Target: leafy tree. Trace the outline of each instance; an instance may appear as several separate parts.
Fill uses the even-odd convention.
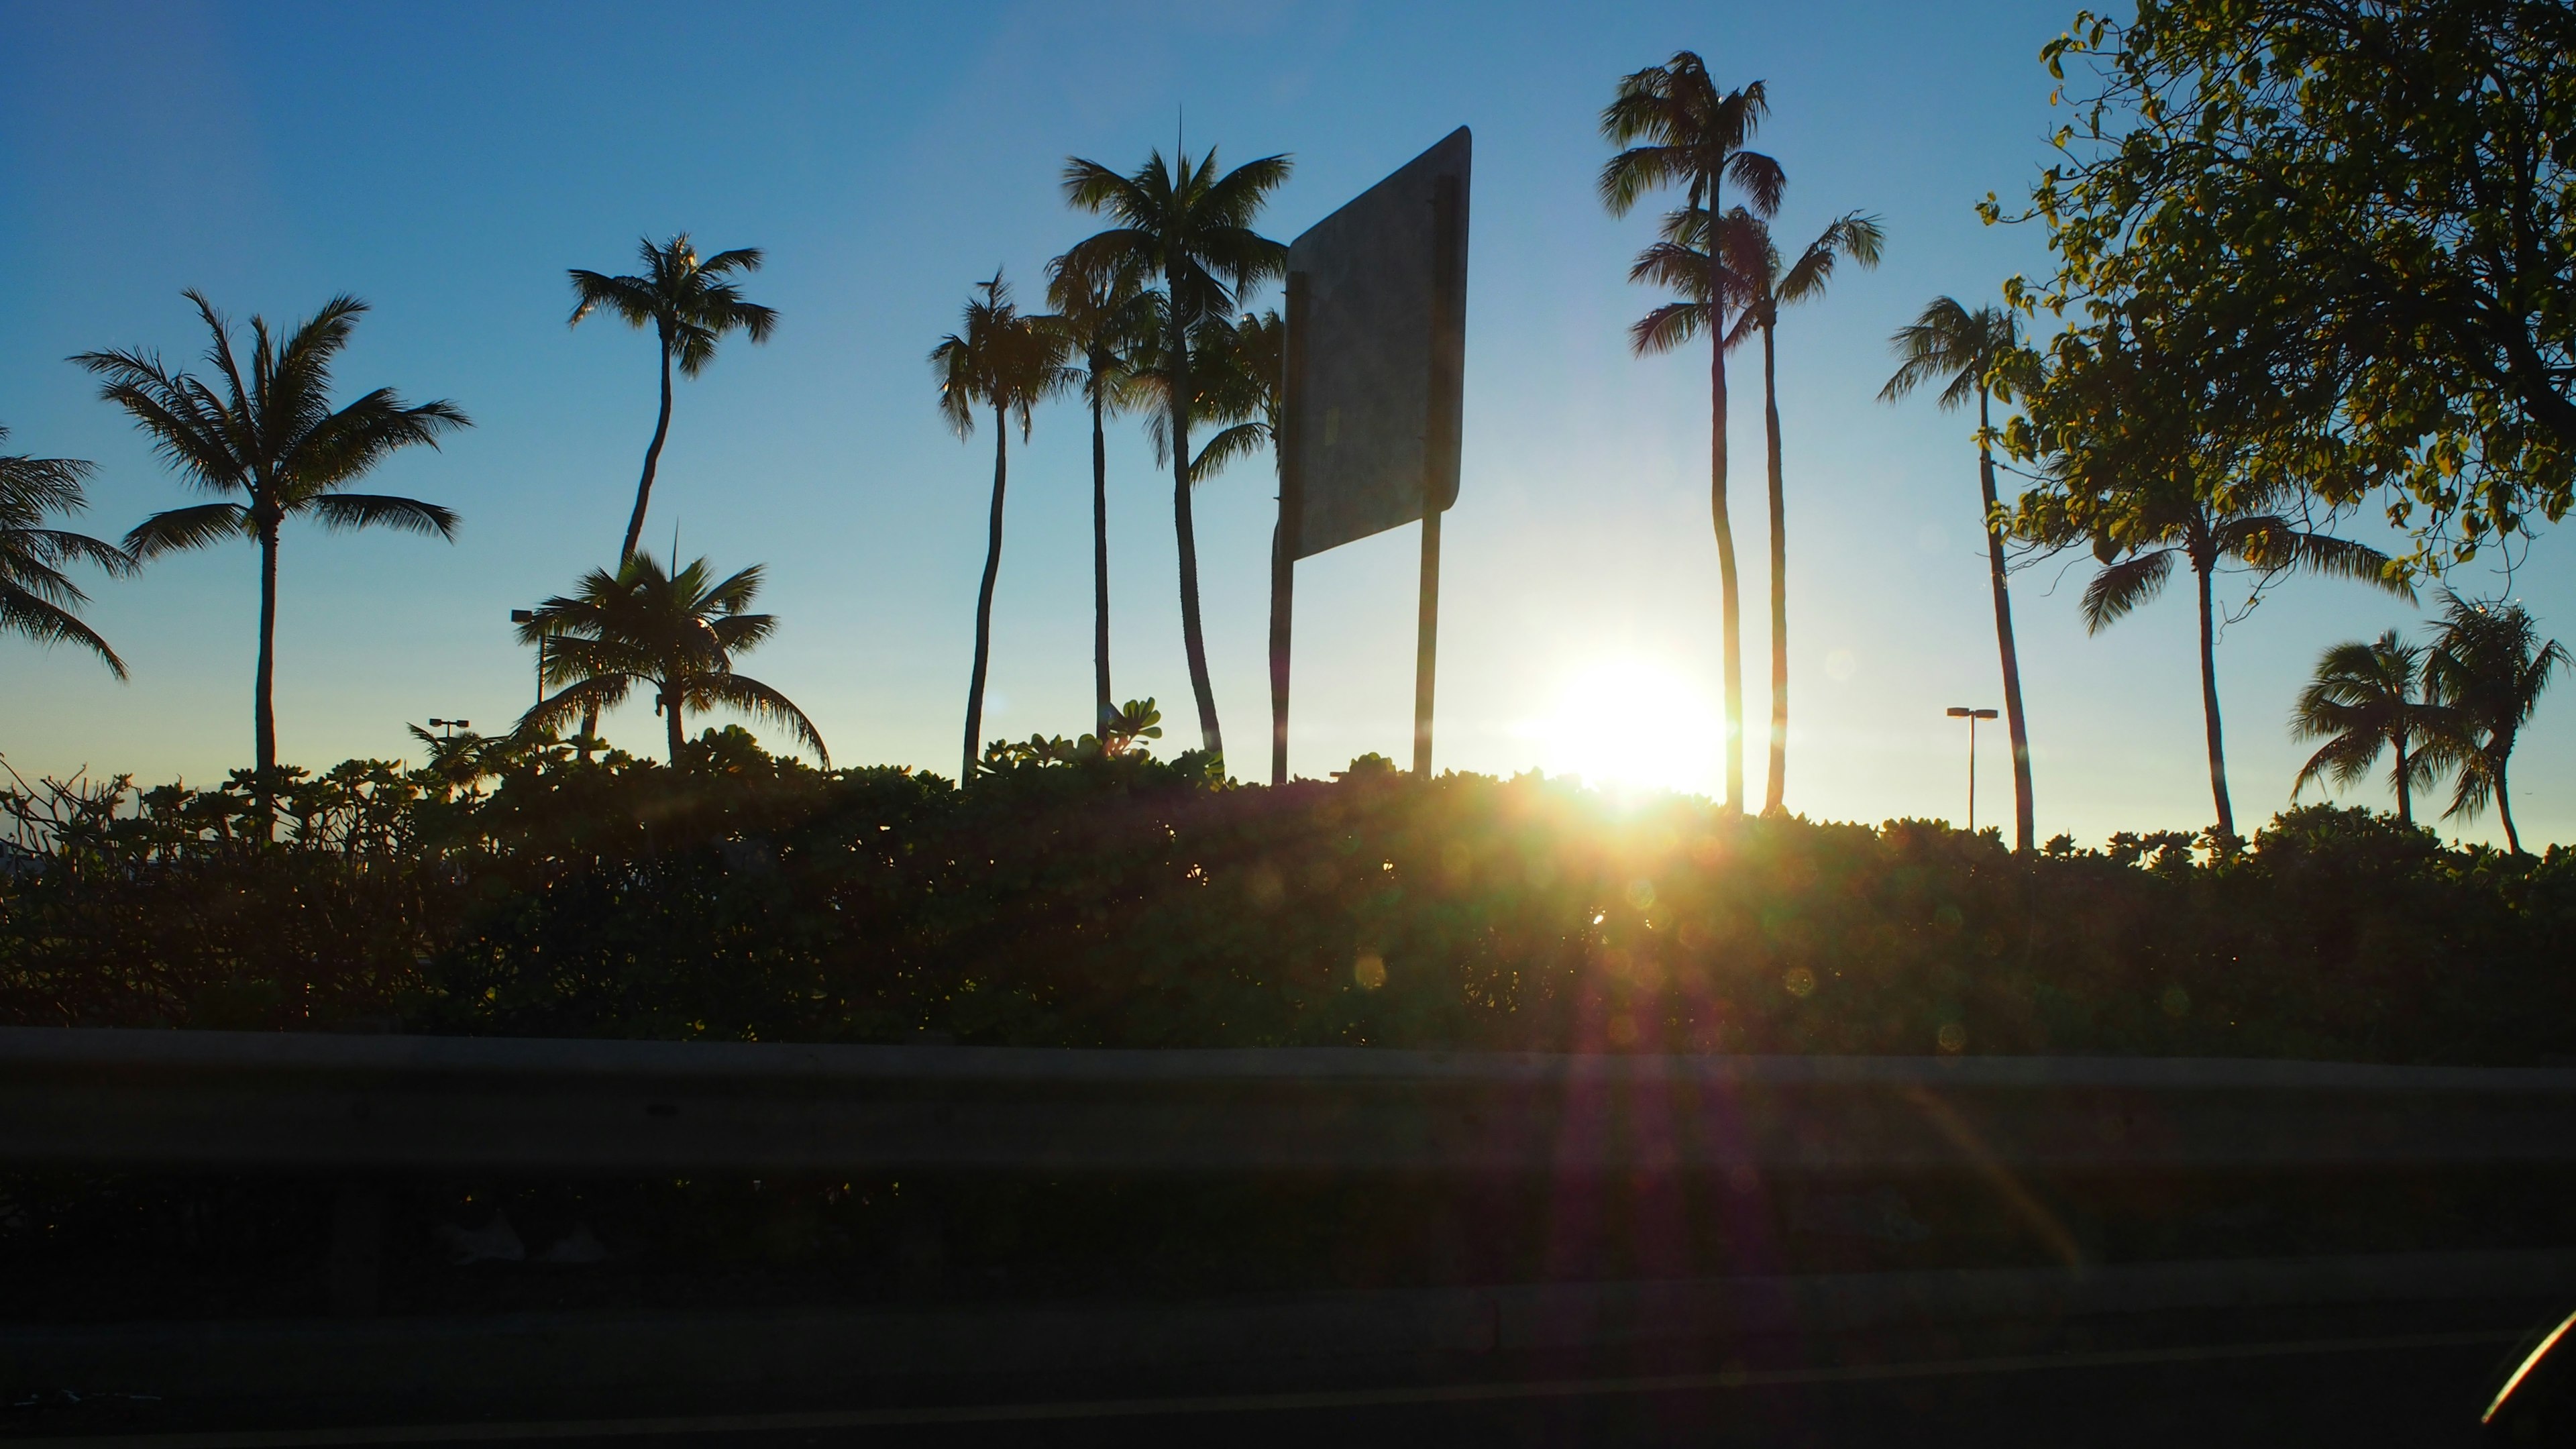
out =
[[[2311,780],[2346,787],[2367,776],[2384,752],[2395,754],[2390,776],[2400,821],[2411,826],[2413,790],[2431,783],[2444,758],[2431,737],[2438,731],[2437,707],[2421,697],[2426,649],[2404,641],[2398,630],[2388,630],[2375,641],[2334,644],[2321,655],[2310,683],[2302,690],[2290,719],[2293,738],[2324,741],[2293,781],[2293,801]]]
[[[629,555],[614,572],[595,569],[582,578],[573,594],[547,599],[520,628],[522,643],[546,640],[545,681],[558,690],[523,715],[515,732],[523,743],[620,703],[639,685],[649,686],[666,727],[668,760],[678,766],[685,750],[684,710],[728,709],[780,726],[828,765],[828,752],[817,730],[796,705],[775,688],[734,671],[734,658],[766,641],[777,629],[776,616],[748,611],[762,584],[762,566],[756,564],[718,581],[703,557],[672,575],[646,552]]]
[[[1624,76],[1601,118],[1602,133],[1621,150],[1606,163],[1598,185],[1609,213],[1623,217],[1648,191],[1675,185],[1686,189],[1685,213],[1723,214],[1722,186],[1730,180],[1743,189],[1754,213],[1773,215],[1786,182],[1776,161],[1745,149],[1768,109],[1762,82],[1721,95],[1699,55],[1682,50],[1665,63]],[[1739,588],[1728,498],[1727,391],[1723,345],[1711,345],[1711,482],[1712,518],[1720,562],[1725,740],[1725,808],[1733,815],[1744,809],[1742,754],[1744,729]],[[1693,295],[1718,306],[1721,325],[1729,299],[1716,254],[1708,257],[1708,280]],[[1722,339],[1725,327],[1710,327],[1712,339]]]
[[[15,632],[44,645],[68,641],[90,650],[121,680],[127,677],[126,667],[105,640],[76,616],[88,597],[61,569],[66,563],[87,562],[115,576],[131,572],[136,562],[123,549],[87,535],[43,526],[48,513],[76,513],[85,507],[83,481],[94,467],[84,460],[0,455],[0,632]],[[0,443],[10,435],[0,426]]]
[[[2151,325],[2197,369],[2225,377],[2257,471],[2295,479],[2339,504],[2387,487],[2391,520],[2418,530],[2414,566],[2468,559],[2484,541],[2566,513],[2576,472],[2576,152],[2576,11],[2558,0],[2141,0],[2132,22],[2086,11],[2042,56],[2062,82],[2074,66],[2073,116],[2025,214],[2046,224],[2057,271],[2023,299],[2074,316],[2051,376],[2080,389],[2105,329]],[[2069,445],[2109,454],[2135,445],[2129,416],[2093,413]]]
[[[342,491],[390,454],[470,424],[464,412],[445,399],[408,406],[388,388],[378,388],[335,410],[330,403],[332,365],[368,306],[352,296],[336,297],[279,341],[256,315],[247,373],[234,350],[230,324],[201,293],[185,292],[212,337],[205,359],[216,372],[214,384],[166,369],[158,354],[132,349],[79,354],[71,360],[103,379],[102,398],[126,410],[166,462],[199,489],[240,498],[156,513],[128,533],[123,547],[138,560],[238,538],[256,543],[261,559],[259,638],[255,685],[255,760],[263,780],[278,768],[273,693],[279,543],[286,520],[307,515],[331,531],[377,526],[452,539],[458,517],[444,507],[405,497]]]
[[[1854,211],[1836,220],[1785,269],[1766,224],[1743,207],[1731,209],[1719,227],[1719,258],[1740,311],[1724,342],[1730,351],[1757,334],[1762,339],[1770,533],[1771,709],[1764,814],[1784,812],[1788,687],[1785,506],[1776,379],[1775,336],[1779,307],[1822,296],[1841,257],[1872,268],[1880,258],[1883,235],[1875,219]],[[1706,214],[1684,210],[1669,219],[1667,240],[1639,256],[1630,280],[1653,280],[1692,299],[1659,307],[1632,328],[1632,343],[1639,353],[1669,351],[1687,342],[1708,324]]]
[[[1048,300],[1054,310],[1052,326],[1062,334],[1071,353],[1081,359],[1078,384],[1092,416],[1095,726],[1105,730],[1118,712],[1111,691],[1105,417],[1126,404],[1136,348],[1155,331],[1154,299],[1134,265],[1091,273],[1069,266],[1067,257],[1050,262]]]
[[[577,300],[569,322],[575,326],[595,310],[607,310],[637,328],[651,327],[658,337],[660,357],[660,400],[656,426],[646,452],[635,502],[619,553],[620,559],[638,550],[648,503],[671,420],[674,367],[681,376],[695,378],[711,364],[723,336],[741,330],[754,344],[766,343],[778,319],[774,309],[744,300],[734,274],[759,270],[764,254],[757,248],[732,249],[701,258],[686,232],[656,245],[648,236],[637,243],[643,274],[612,276],[581,269],[567,270]]]
[[[1943,410],[1954,410],[1973,396],[1978,408],[1979,477],[1990,581],[2015,782],[2015,850],[2027,853],[2033,848],[2035,828],[2028,737],[2008,586],[2004,515],[2000,512],[1993,454],[1996,435],[1991,416],[1992,401],[2012,402],[2027,360],[2012,313],[1991,305],[1971,311],[1952,297],[1935,297],[1914,322],[1898,330],[1890,339],[1901,365],[1879,394],[1881,402],[1895,402],[1926,383],[1942,383],[1936,398]]]
[[[1135,173],[1123,176],[1092,160],[1070,158],[1062,178],[1069,204],[1108,217],[1115,225],[1077,244],[1064,258],[1070,271],[1105,274],[1129,268],[1161,280],[1165,351],[1171,384],[1166,390],[1184,643],[1205,750],[1222,758],[1221,733],[1207,666],[1199,603],[1189,438],[1192,337],[1204,319],[1229,317],[1242,297],[1262,280],[1285,274],[1286,247],[1253,231],[1253,224],[1270,193],[1286,182],[1293,164],[1284,154],[1260,158],[1219,176],[1213,147],[1194,166],[1185,154],[1170,163],[1156,149]]]
[[[1015,413],[1025,441],[1032,428],[1032,409],[1037,402],[1071,385],[1074,376],[1066,364],[1072,342],[1049,318],[1020,314],[999,269],[992,280],[977,286],[984,296],[967,304],[962,332],[946,336],[928,358],[938,378],[940,412],[962,440],[971,437],[978,407],[992,410],[996,442],[995,468],[988,529],[988,552],[979,589],[975,641],[966,716],[961,780],[972,778],[978,753],[989,655],[991,613],[1003,541],[1008,422]]]
[[[2449,712],[2460,769],[2457,786],[2446,816],[2473,816],[2493,800],[2512,852],[2522,853],[2509,801],[2507,767],[2522,727],[2528,723],[2545,688],[2559,669],[2576,665],[2568,650],[2556,640],[2539,640],[2536,623],[2522,604],[2468,602],[2444,590],[2444,616],[2425,669],[2433,696]]]

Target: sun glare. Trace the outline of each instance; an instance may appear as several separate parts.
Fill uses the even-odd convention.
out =
[[[1631,656],[1598,661],[1571,674],[1561,687],[1551,713],[1536,723],[1543,768],[1552,774],[1571,774],[1615,794],[1635,795],[1665,789],[1706,793],[1716,785],[1722,714],[1714,698],[1683,674],[1662,662]]]

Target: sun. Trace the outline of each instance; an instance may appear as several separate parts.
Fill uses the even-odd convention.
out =
[[[1571,774],[1618,794],[1670,789],[1706,794],[1716,783],[1723,728],[1722,713],[1713,697],[1679,669],[1644,656],[1619,656],[1594,661],[1570,673],[1559,688],[1552,712],[1535,723],[1543,768],[1552,774]]]

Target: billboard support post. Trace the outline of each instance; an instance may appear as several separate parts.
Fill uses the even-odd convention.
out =
[[[1294,563],[1299,553],[1297,527],[1303,508],[1301,431],[1294,408],[1282,406],[1279,424],[1279,517],[1274,529],[1269,647],[1272,706],[1271,784],[1284,785],[1288,780],[1287,765]],[[1282,370],[1286,380],[1302,379],[1307,326],[1308,278],[1304,272],[1291,271],[1286,278],[1286,332]]]
[[[1461,358],[1453,356],[1446,342],[1460,331],[1460,319],[1453,315],[1460,247],[1460,181],[1454,174],[1437,179],[1434,197],[1432,314],[1429,391],[1429,427],[1425,436],[1413,770],[1418,779],[1428,780],[1432,773],[1441,522],[1459,471],[1460,441],[1456,406],[1442,403],[1462,396]]]

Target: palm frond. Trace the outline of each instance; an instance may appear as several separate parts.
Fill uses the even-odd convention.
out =
[[[377,527],[453,540],[460,520],[453,510],[418,500],[396,496],[335,493],[314,496],[304,501],[298,511],[310,511],[325,528],[338,531]]]
[[[202,547],[227,539],[257,537],[248,509],[236,504],[214,503],[156,513],[130,531],[123,540],[123,549],[138,560],[146,560],[171,552]]]
[[[813,750],[826,769],[830,763],[826,744],[808,717],[786,695],[760,681],[732,672],[692,676],[682,689],[686,707],[701,710],[720,706],[784,728],[797,741]]]
[[[67,642],[86,649],[100,659],[120,681],[129,678],[126,666],[104,639],[61,604],[47,600],[5,579],[0,579],[0,633],[16,633],[44,646]]]
[[[2159,549],[2108,564],[2089,582],[2082,597],[2081,612],[2089,633],[2096,633],[2160,594],[2170,579],[2175,565],[2175,550]]]

